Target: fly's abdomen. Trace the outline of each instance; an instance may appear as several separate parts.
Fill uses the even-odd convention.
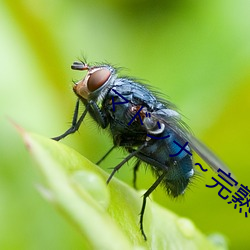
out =
[[[167,190],[169,194],[175,197],[181,194],[183,194],[189,183],[191,178],[194,174],[192,158],[192,153],[190,152],[190,148],[184,140],[179,137],[171,131],[169,131],[169,140],[167,145],[168,149],[169,162],[165,162],[168,167],[166,177],[163,183]]]
[[[167,173],[162,183],[165,187],[170,196],[176,197],[184,193],[185,190],[190,182],[190,178],[194,175],[192,157],[189,146],[184,146],[186,142],[178,137],[177,135],[170,130],[165,129],[163,133],[158,136],[163,138],[164,137],[169,136],[168,138],[162,139],[151,139],[149,146],[144,149],[142,153],[138,157],[152,166],[153,172],[158,176],[164,172]],[[184,147],[183,149],[180,147]]]
[[[187,155],[186,156],[181,159],[181,160],[173,162],[173,164],[169,166],[168,172],[165,179],[163,180],[163,184],[165,187],[170,196],[176,197],[184,193],[185,190],[190,182],[190,180],[194,173],[191,156]]]

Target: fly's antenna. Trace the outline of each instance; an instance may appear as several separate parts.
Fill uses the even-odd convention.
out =
[[[83,62],[74,61],[76,62],[73,62],[72,66],[71,64],[71,69],[76,70],[89,70],[90,67],[85,63]]]

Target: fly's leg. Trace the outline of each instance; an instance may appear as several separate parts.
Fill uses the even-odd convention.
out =
[[[153,192],[162,181],[166,174],[166,172],[164,172],[164,173],[160,175],[150,188],[144,193],[143,197],[143,201],[141,210],[140,215],[140,229],[142,234],[144,238],[144,240],[147,240],[147,238],[143,228],[143,219],[146,206],[146,200],[149,195]]]
[[[88,104],[89,104],[91,113],[93,113],[94,116],[97,122],[103,129],[107,127],[108,124],[107,123],[106,117],[101,111],[97,104],[97,103],[92,100],[90,100]]]
[[[127,162],[133,157],[148,144],[145,143],[144,144],[140,146],[137,150],[135,150],[131,153],[120,163],[114,168],[107,181],[107,185],[108,184],[116,172]]]
[[[133,186],[136,190],[137,189],[136,186],[137,172],[141,163],[140,159],[139,161],[138,159],[133,169]]]
[[[78,121],[77,122],[78,117],[79,107],[79,98],[76,103],[71,127],[64,133],[62,135],[52,138],[54,140],[58,141],[62,139],[70,134],[71,134],[77,131],[79,128],[82,122],[88,111],[88,105],[85,110],[82,114]]]
[[[111,153],[116,146],[114,145],[101,159],[95,164],[98,165]]]

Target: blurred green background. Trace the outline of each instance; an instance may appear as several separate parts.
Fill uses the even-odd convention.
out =
[[[80,79],[83,75],[70,69],[71,63],[79,57],[86,56],[89,62],[107,61],[113,64],[127,68],[124,74],[144,79],[167,96],[178,106],[186,121],[198,138],[207,144],[231,169],[240,184],[250,185],[248,155],[250,135],[249,127],[250,89],[250,1],[242,0],[237,1],[227,0],[196,1],[192,0],[162,1],[133,0],[79,1],[39,0],[35,2],[27,1],[0,1],[0,10],[0,162],[0,249],[80,249],[82,244],[81,235],[50,205],[36,191],[35,186],[39,181],[39,176],[18,134],[7,119],[11,118],[26,129],[50,137],[59,135],[69,127],[76,99],[72,91],[72,80]],[[246,218],[225,201],[218,196],[218,189],[207,189],[204,184],[212,184],[211,175],[205,173],[197,179],[184,197],[176,201],[167,197],[160,187],[152,197],[158,202],[182,216],[190,218],[206,234],[217,232],[224,234],[230,240],[230,249],[250,249],[249,233],[250,218]],[[98,130],[89,117],[81,127],[80,131],[62,141],[95,162],[110,148],[112,142],[105,132]],[[142,168],[139,173],[138,187],[146,189],[154,180],[149,170]],[[125,156],[122,151],[116,150],[101,166],[108,171]],[[130,184],[132,183],[132,163],[119,171],[117,177]],[[195,162],[202,162],[198,157]]]

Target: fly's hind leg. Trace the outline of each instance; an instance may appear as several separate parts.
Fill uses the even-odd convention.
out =
[[[146,234],[145,234],[143,226],[143,222],[144,214],[146,206],[146,200],[148,197],[157,187],[162,181],[164,178],[166,174],[166,172],[163,172],[157,179],[149,189],[144,193],[143,197],[143,201],[141,210],[140,215],[140,229],[142,234],[144,238],[144,240],[147,240]]]

